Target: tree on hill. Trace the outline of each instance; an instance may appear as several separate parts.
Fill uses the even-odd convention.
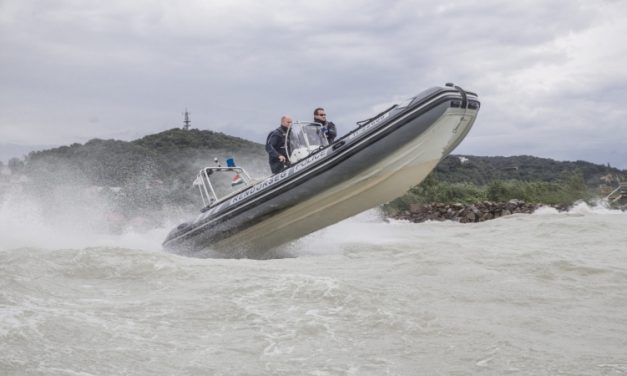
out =
[[[197,149],[201,148],[212,149],[226,149],[234,151],[238,151],[248,148],[257,149],[261,146],[256,143],[236,137],[226,135],[222,133],[196,129],[184,130],[179,128],[175,128],[170,130],[155,134],[146,136],[132,142],[136,144],[161,153],[169,153],[176,152],[182,149]]]
[[[484,185],[496,180],[510,180],[556,182],[563,174],[575,172],[581,174],[586,184],[590,187],[596,187],[602,183],[602,177],[610,174],[618,179],[627,180],[627,171],[583,161],[569,162],[561,162],[550,159],[530,156],[496,157],[466,156],[451,155],[446,158],[436,167],[435,172],[440,180],[453,183],[464,182],[479,185]]]

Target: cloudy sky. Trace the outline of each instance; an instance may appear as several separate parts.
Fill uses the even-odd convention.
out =
[[[193,127],[214,130],[260,142],[286,112],[301,120],[311,120],[313,107],[324,106],[342,134],[350,130],[356,121],[370,116],[387,106],[430,87],[452,82],[478,93],[483,105],[475,127],[455,153],[479,155],[532,155],[563,160],[585,160],[627,168],[627,4],[622,0],[461,1],[433,0],[344,1],[150,0],[47,0],[0,0],[0,145],[64,145],[97,137],[129,140],[182,125],[184,108],[190,110]]]

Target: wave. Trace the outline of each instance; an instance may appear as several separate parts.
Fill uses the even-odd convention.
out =
[[[560,212],[555,208],[546,206],[541,207],[534,211],[533,215],[572,215],[584,216],[589,215],[625,215],[627,213],[621,210],[609,208],[602,200],[590,205],[584,202],[578,202],[571,208],[568,211]]]

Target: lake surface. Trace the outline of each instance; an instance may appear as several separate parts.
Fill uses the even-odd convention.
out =
[[[315,233],[272,254],[269,260],[192,258],[163,252],[160,246],[168,228],[113,236],[47,224],[5,206],[0,212],[0,375],[515,375],[627,375],[627,213],[579,205],[566,214],[544,208],[532,215],[515,215],[477,224],[384,222],[375,210]]]

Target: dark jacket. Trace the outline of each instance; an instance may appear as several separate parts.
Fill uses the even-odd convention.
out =
[[[289,162],[286,160],[285,164],[279,160],[279,155],[283,155],[287,160],[287,153],[285,149],[285,141],[287,130],[287,128],[281,126],[276,129],[270,132],[267,138],[266,144],[265,148],[268,153],[269,157],[269,162],[271,169],[272,173],[276,173],[280,172],[288,166]]]
[[[325,126],[327,131],[326,131],[325,135],[330,145],[333,142],[337,135],[336,125],[332,122],[328,122],[328,121],[321,125],[323,125],[324,128]],[[314,121],[319,122],[319,120],[315,119],[314,120]]]

